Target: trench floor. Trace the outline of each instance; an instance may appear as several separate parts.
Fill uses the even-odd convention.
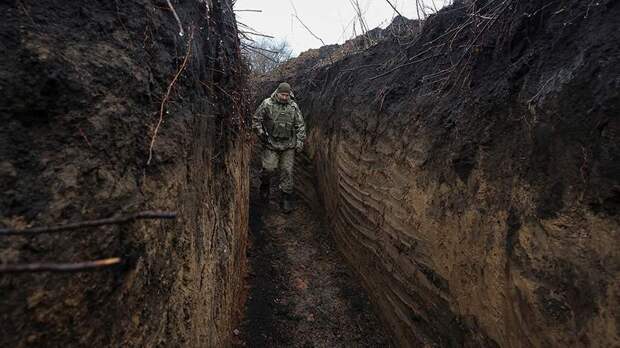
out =
[[[248,292],[244,317],[239,328],[235,332],[235,346],[256,347],[390,347],[389,339],[375,314],[358,279],[337,250],[331,235],[314,211],[298,198],[295,203],[295,211],[287,215],[279,209],[279,197],[274,197],[273,187],[271,201],[265,205],[257,199],[257,182],[253,182],[251,205],[250,238],[251,243],[248,254],[249,269],[247,282]]]

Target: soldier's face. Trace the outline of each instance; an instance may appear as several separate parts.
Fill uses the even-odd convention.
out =
[[[289,97],[289,93],[277,93],[278,98],[279,100],[284,102],[288,101],[290,96]]]

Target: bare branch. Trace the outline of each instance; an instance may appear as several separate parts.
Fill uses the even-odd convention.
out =
[[[182,24],[179,17],[172,4],[170,1],[171,0],[166,0],[168,5],[174,16],[178,24],[180,32],[179,33],[180,36],[184,36],[184,32]]]
[[[291,58],[292,51],[287,41],[285,40],[276,40],[269,38],[264,38],[256,41],[246,38],[246,40],[241,42],[241,46],[244,51],[243,54],[252,72],[260,74],[265,74],[275,69],[286,61]]]
[[[312,31],[297,15],[297,14],[292,15],[297,19],[302,26],[315,38],[319,40],[322,44],[324,46],[326,46],[326,43]]]
[[[298,20],[299,22],[312,36],[320,41],[324,47],[326,44],[322,39],[312,32],[312,31],[300,18],[298,14],[297,10],[292,1],[293,0],[289,0],[290,3],[293,9],[294,13],[292,16]]]
[[[242,46],[255,50],[265,51],[268,52],[276,54],[280,52],[273,50],[271,50],[266,48],[253,46],[246,43],[242,43]]]
[[[12,229],[6,228],[0,229],[0,237],[4,236],[19,235],[36,235],[46,233],[53,233],[76,230],[87,227],[94,227],[117,224],[124,224],[132,222],[136,220],[145,219],[176,219],[176,212],[143,211],[141,212],[122,217],[111,218],[92,220],[53,226],[45,226],[26,229]]]
[[[369,78],[369,80],[373,80],[382,77],[389,75],[389,74],[402,68],[408,66],[424,61],[441,56],[443,54],[437,54],[422,58],[402,64],[395,67],[387,71],[386,72],[373,77]]]
[[[386,1],[399,16],[404,17],[397,9],[390,1],[391,0],[386,0]]]
[[[260,49],[255,49],[252,47],[246,46],[242,48],[244,48],[259,55],[264,58],[275,64],[278,64],[281,63],[271,57],[261,52],[260,53]]]
[[[36,272],[78,272],[113,266],[121,263],[123,259],[116,257],[115,258],[111,258],[99,260],[74,263],[36,263],[5,265],[0,265],[0,273],[13,273]]]
[[[276,37],[268,35],[254,32],[248,31],[238,31],[241,33],[245,34],[258,36],[263,37],[274,39]]]
[[[365,47],[368,47],[374,43],[374,40],[367,34],[369,30],[366,21],[364,17],[364,11],[362,11],[361,7],[358,0],[349,0],[350,3],[354,10],[359,22],[362,32],[362,34],[365,39]],[[354,27],[354,35],[355,33],[355,25]]]

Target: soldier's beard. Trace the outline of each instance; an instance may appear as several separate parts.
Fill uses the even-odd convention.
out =
[[[276,95],[276,100],[281,103],[285,104],[288,103],[290,97],[285,99],[283,99],[277,92]]]

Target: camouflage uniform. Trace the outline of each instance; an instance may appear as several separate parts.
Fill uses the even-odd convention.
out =
[[[295,152],[299,152],[303,149],[303,145],[305,137],[305,127],[303,117],[297,104],[291,99],[284,103],[278,100],[278,99],[275,91],[270,97],[264,100],[253,115],[252,126],[263,142],[264,146],[262,157],[263,174],[270,176],[274,174],[276,169],[280,168],[280,189],[287,194],[292,194],[293,190],[293,171]]]

